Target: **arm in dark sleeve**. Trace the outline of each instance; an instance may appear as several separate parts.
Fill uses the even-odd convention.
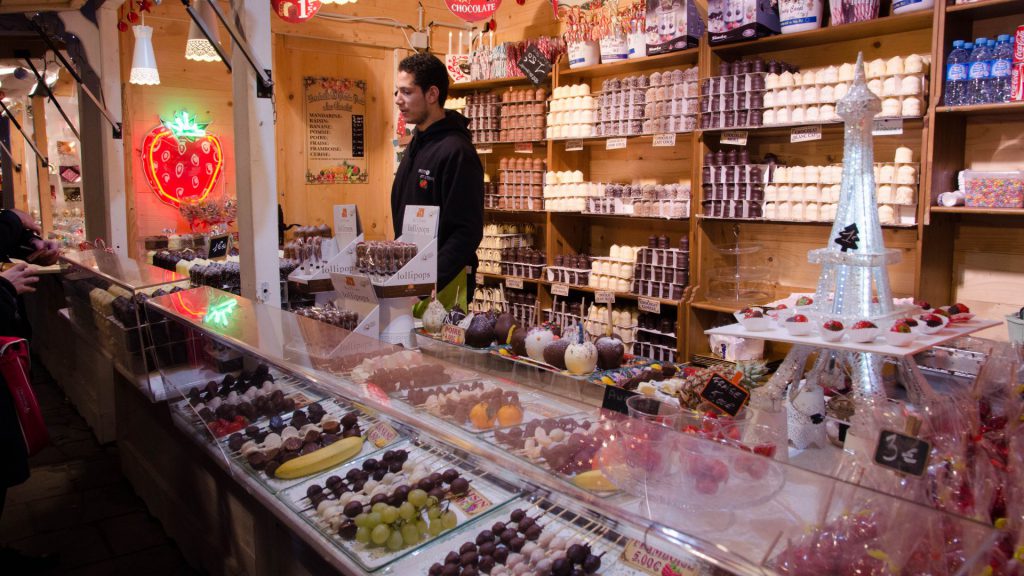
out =
[[[15,288],[6,278],[0,277],[0,335],[7,336],[22,335],[19,329],[20,319],[20,314],[19,305]]]
[[[439,248],[438,263],[438,288],[442,288],[449,283],[469,265],[474,264],[477,249],[482,239],[483,233],[484,191],[482,166],[478,156],[473,148],[462,148],[451,157],[442,176],[442,203],[440,229],[445,240]]]
[[[0,260],[7,260],[13,256],[21,258],[27,255],[20,247],[25,230],[20,219],[17,214],[8,210],[0,210]]]

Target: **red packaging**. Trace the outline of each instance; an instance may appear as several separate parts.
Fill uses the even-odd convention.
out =
[[[1024,62],[1016,62],[1012,65],[1011,78],[1012,87],[1011,85],[1012,101],[1020,101],[1024,100]]]
[[[1020,25],[1016,30],[1014,36],[1014,55],[1013,62],[1015,63],[1024,62],[1024,25]]]

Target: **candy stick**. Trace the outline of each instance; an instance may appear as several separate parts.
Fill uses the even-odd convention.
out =
[[[451,54],[452,52],[452,48],[453,32],[449,31],[448,44],[448,49],[447,54]]]

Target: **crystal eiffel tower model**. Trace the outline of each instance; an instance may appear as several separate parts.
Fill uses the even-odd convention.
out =
[[[886,266],[900,262],[900,252],[885,249],[879,218],[873,164],[872,130],[874,117],[881,108],[879,98],[870,91],[866,83],[862,55],[858,55],[854,81],[847,95],[836,103],[836,112],[845,122],[843,168],[841,193],[829,246],[811,251],[808,260],[822,267],[812,307],[805,313],[818,323],[828,319],[838,319],[848,326],[860,320],[867,320],[882,328],[911,309],[897,309],[894,305]],[[777,410],[785,397],[789,440],[798,448],[825,444],[823,387],[842,387],[847,374],[853,381],[853,400],[859,412],[868,412],[872,403],[885,398],[882,382],[883,355],[874,353],[837,350],[795,344],[770,381],[752,394],[751,407],[757,410]],[[897,366],[901,378],[911,390],[911,395],[927,395],[927,385],[913,361],[903,357]],[[808,359],[816,354],[811,370],[805,370]]]

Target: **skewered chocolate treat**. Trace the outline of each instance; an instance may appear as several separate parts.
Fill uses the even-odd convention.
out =
[[[523,409],[516,391],[507,392],[493,385],[487,385],[481,382],[475,382],[471,384],[463,384],[446,389],[440,388],[410,390],[408,398],[410,403],[424,408],[430,413],[460,425],[470,424],[478,430],[489,429],[496,425],[503,427],[519,424],[523,417]]]
[[[386,276],[395,274],[410,261],[415,257],[418,251],[418,247],[412,243],[396,241],[371,241],[359,243],[356,247],[356,266],[360,273]]]
[[[229,437],[229,448],[240,453],[252,468],[263,471],[268,477],[273,477],[276,470],[282,464],[301,455],[305,455],[334,443],[340,439],[363,434],[356,413],[351,411],[340,418],[333,415],[328,415],[320,404],[313,404],[305,409],[293,412],[287,426],[280,416],[273,416],[266,430],[261,430],[255,426],[248,426],[243,434],[236,432]]]
[[[348,330],[353,330],[358,326],[359,320],[358,313],[338,308],[334,303],[328,303],[323,306],[312,306],[293,309],[294,313]]]

